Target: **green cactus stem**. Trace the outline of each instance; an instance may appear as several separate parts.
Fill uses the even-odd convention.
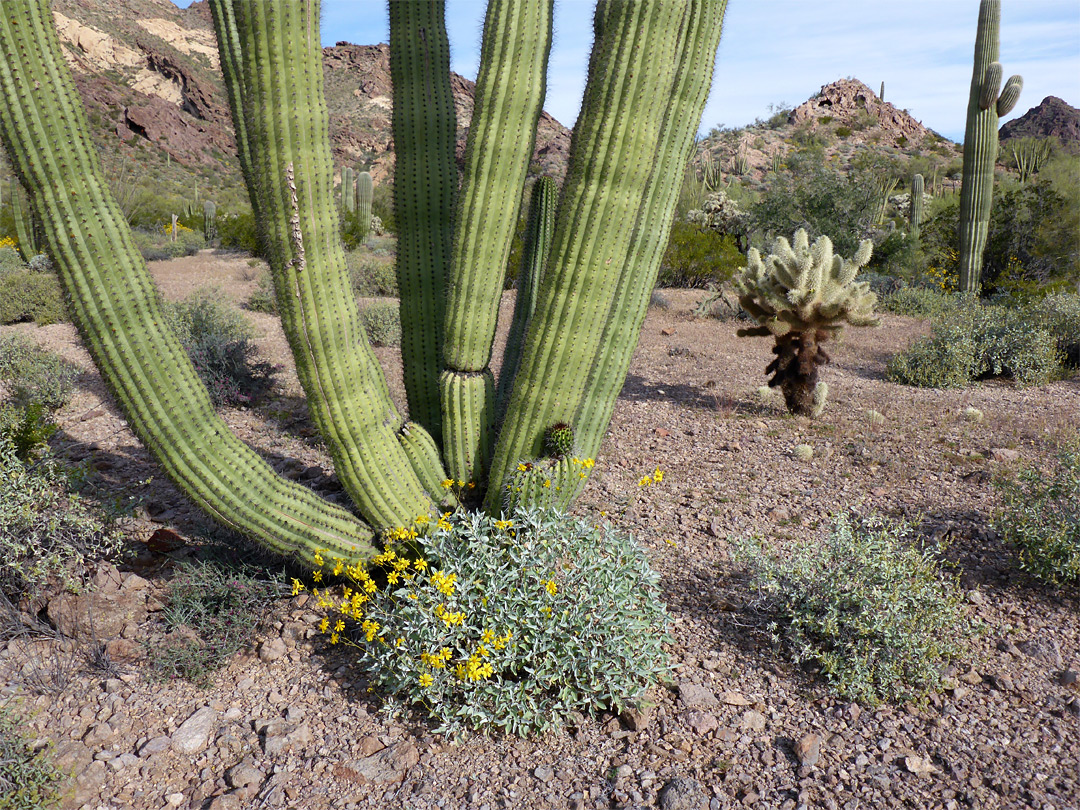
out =
[[[879,95],[879,99],[883,104],[885,101],[885,83],[883,80],[881,83]]]
[[[312,566],[316,552],[360,563],[375,554],[372,531],[345,510],[324,501],[305,488],[277,476],[260,456],[237,439],[216,413],[180,343],[165,324],[154,285],[104,177],[81,103],[64,56],[47,0],[5,0],[0,6],[0,133],[18,176],[29,191],[30,203],[44,227],[45,240],[84,343],[132,428],[172,479],[196,503],[219,522],[244,533],[279,553],[296,556]]]
[[[911,234],[912,238],[917,239],[920,237],[920,232],[923,215],[924,180],[922,174],[916,173],[913,178],[911,184],[910,203],[910,214]]]
[[[12,180],[11,203],[12,213],[16,230],[19,251],[24,261],[28,261],[40,252],[38,237],[39,230],[35,225],[33,212],[26,204],[23,198],[24,192],[17,180]]]
[[[1017,75],[1011,76],[1001,88],[1003,69],[998,61],[1001,0],[981,0],[974,54],[974,66],[970,92],[964,141],[963,172],[960,207],[960,246],[959,291],[965,293],[977,293],[980,285],[984,253],[988,237],[993,194],[994,170],[998,152],[998,135],[999,119],[1014,107],[1022,87],[1022,78]]]
[[[531,191],[521,263],[517,278],[517,294],[496,393],[496,424],[502,423],[512,384],[518,372],[527,326],[535,308],[542,270],[548,254],[554,229],[557,200],[557,187],[554,180],[548,177],[540,177],[534,182]]]
[[[1038,138],[1027,137],[1009,141],[1011,154],[1016,165],[1019,178],[1022,183],[1027,183],[1031,177],[1039,172],[1052,153],[1051,142],[1049,138]]]
[[[766,367],[766,374],[773,374],[768,386],[781,388],[790,413],[815,417],[823,407],[827,388],[818,390],[820,367],[831,361],[822,344],[833,338],[846,323],[855,326],[875,325],[877,321],[872,312],[876,299],[867,282],[854,282],[858,270],[869,262],[873,242],[864,239],[852,261],[834,255],[831,240],[823,235],[810,246],[806,230],[799,228],[791,243],[779,236],[765,259],[754,247],[747,253],[748,266],[734,281],[742,308],[758,323],[757,327],[737,330],[739,336],[773,336],[775,359]]]
[[[721,3],[601,3],[597,8],[589,77],[575,135],[551,251],[540,286],[537,303],[491,467],[487,506],[493,512],[502,506],[501,488],[520,459],[541,456],[545,428],[559,421],[574,425],[578,433],[606,428],[577,419],[579,409],[594,407],[593,419],[611,412],[593,398],[614,400],[625,376],[626,345],[604,339],[608,324],[627,296],[635,301],[644,290],[644,311],[660,259],[660,247],[653,251],[653,239],[666,233],[705,98],[684,88],[684,70],[702,72],[701,62],[690,67],[684,60],[702,38],[718,43],[719,25],[705,31]],[[612,360],[607,379],[593,378],[593,369]],[[638,307],[629,304],[623,316],[633,322]],[[593,455],[586,445],[581,452]]]
[[[575,442],[574,430],[565,423],[558,423],[545,430],[545,449],[551,458],[559,458],[573,454]]]
[[[361,244],[366,242],[371,229],[372,217],[373,183],[371,174],[365,170],[357,173],[355,187],[356,207],[356,215],[359,226],[359,240]]]
[[[342,167],[341,172],[340,191],[342,211],[351,216],[356,210],[356,191],[355,174],[353,169],[349,167]]]
[[[216,203],[209,201],[205,201],[203,205],[203,214],[204,218],[203,225],[204,239],[209,242],[217,238],[216,219],[216,212],[217,208]]]

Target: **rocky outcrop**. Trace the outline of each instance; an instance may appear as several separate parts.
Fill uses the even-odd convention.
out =
[[[855,79],[843,79],[822,87],[817,95],[792,110],[788,119],[789,124],[796,125],[807,123],[814,128],[827,118],[828,122],[847,126],[852,129],[872,130],[879,134],[879,142],[897,147],[918,145],[931,134],[929,130],[905,111],[896,108],[890,103],[884,102],[868,87]]]
[[[1056,96],[1046,96],[1039,105],[1030,109],[1022,116],[1006,123],[999,129],[999,138],[1003,141],[1011,138],[1032,137],[1042,138],[1055,137],[1067,143],[1080,142],[1080,109],[1072,106]]]

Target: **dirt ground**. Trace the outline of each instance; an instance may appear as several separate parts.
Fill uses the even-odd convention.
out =
[[[104,604],[124,615],[111,642],[119,678],[80,668],[62,689],[35,695],[25,676],[73,646],[45,640],[10,642],[0,652],[0,697],[21,695],[29,737],[53,745],[58,762],[75,777],[67,806],[91,808],[597,808],[958,808],[1080,808],[1080,588],[1043,586],[1025,575],[989,524],[997,499],[990,479],[1001,468],[1049,464],[1058,446],[1080,424],[1080,377],[1026,390],[998,380],[957,391],[911,389],[884,380],[887,359],[928,329],[921,321],[886,315],[878,328],[848,329],[823,374],[830,387],[829,404],[818,420],[788,417],[778,396],[759,397],[770,352],[766,338],[737,339],[734,324],[692,318],[700,291],[663,291],[670,306],[651,308],[594,474],[575,509],[590,516],[600,512],[637,539],[659,574],[672,621],[673,685],[656,689],[651,716],[583,718],[573,729],[524,740],[476,736],[457,746],[435,737],[418,718],[388,718],[346,658],[312,638],[315,616],[302,598],[283,601],[273,633],[217,674],[208,688],[152,680],[141,656],[171,561],[195,555],[206,524],[158,471],[112,404],[70,325],[2,327],[26,333],[84,368],[74,400],[60,414],[59,452],[90,463],[111,486],[132,488],[145,502],[132,528],[136,544],[167,528],[181,538],[177,548],[140,550],[136,565],[100,568],[95,579]],[[752,619],[744,573],[730,561],[728,537],[752,534],[781,541],[816,537],[831,515],[844,508],[912,519],[929,536],[947,539],[945,556],[966,591],[966,619],[978,630],[951,673],[955,686],[924,706],[861,707],[833,695],[811,671],[791,666]],[[284,365],[277,391],[256,409],[225,411],[229,424],[282,473],[339,497],[328,456],[313,435],[283,336],[274,316],[251,313],[262,358]],[[151,266],[164,296],[175,300],[210,284],[239,304],[254,290],[260,267],[242,255],[208,252]],[[377,349],[395,397],[404,410],[399,357],[395,349]],[[665,480],[643,497],[637,481],[659,465]],[[814,447],[809,463],[793,456],[799,443]],[[981,423],[962,418],[968,405],[983,411]],[[868,409],[884,415],[883,425],[871,422]]]

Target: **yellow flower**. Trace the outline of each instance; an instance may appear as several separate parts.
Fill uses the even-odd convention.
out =
[[[419,683],[421,687],[426,688],[432,685],[434,680],[432,675],[429,673],[422,673],[419,678]]]
[[[549,606],[545,606],[541,608],[540,612],[544,614],[549,617],[552,615],[552,608]]]
[[[305,589],[305,587],[303,583],[297,579],[293,578],[292,581],[292,595],[295,596]]]
[[[361,626],[365,633],[366,641],[371,642],[377,634],[380,627],[379,623],[369,620],[365,620]]]
[[[454,479],[450,478],[442,480],[441,484],[444,489],[450,489],[455,484]]]
[[[318,550],[315,554],[313,559],[315,564],[321,568],[324,564],[324,560],[322,556],[322,550]]]
[[[551,484],[551,480],[549,479],[545,479],[543,486],[545,488],[550,488]]]
[[[495,638],[494,632],[489,629],[484,629],[482,636],[482,643],[492,643]]]
[[[653,477],[654,483],[660,483],[663,479],[664,474],[658,466],[654,472]]]
[[[332,572],[334,577],[340,576],[344,568],[344,563],[342,559],[338,559]]]
[[[345,623],[339,619],[334,625],[334,632],[338,633],[342,632],[345,628]]]
[[[337,644],[339,640],[339,634],[336,632],[331,634],[330,639],[330,643],[333,645]]]
[[[545,582],[545,588],[550,596],[554,596],[557,591],[557,583],[553,580],[549,579],[549,580]]]
[[[314,582],[319,583],[322,581],[323,575],[321,570],[318,570],[312,573],[312,578]]]
[[[447,575],[440,571],[436,570],[432,574],[430,581],[433,586],[439,591],[446,596],[452,596],[454,592],[454,588],[456,580],[456,574]]]
[[[414,568],[419,571],[424,571],[427,567],[427,561],[421,558],[419,558],[413,561]]]
[[[399,575],[396,571],[392,571],[387,574],[387,580],[388,584],[394,585],[398,583],[399,579]]]
[[[640,479],[639,484],[640,487],[644,487],[648,486],[653,483],[653,479],[647,475]]]
[[[319,625],[319,630],[324,633],[328,631],[329,627],[329,619],[325,617],[321,621]]]

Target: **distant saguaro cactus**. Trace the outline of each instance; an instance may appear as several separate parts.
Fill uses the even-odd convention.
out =
[[[1019,75],[1012,75],[1002,87],[1003,68],[998,60],[1001,0],[981,0],[974,54],[974,66],[970,92],[964,141],[963,170],[960,210],[960,252],[959,291],[973,294],[979,290],[983,258],[988,236],[993,194],[994,168],[999,148],[998,137],[999,118],[1014,109],[1024,82]]]
[[[216,203],[209,201],[205,201],[203,205],[204,224],[203,228],[205,240],[209,242],[217,237],[216,224]]]
[[[883,104],[885,100],[885,82],[882,80],[879,95],[879,99]]]
[[[356,211],[356,195],[355,174],[353,169],[349,167],[344,167],[341,171],[341,196],[342,208],[345,212],[352,213]]]
[[[911,183],[910,206],[909,214],[911,226],[911,234],[913,238],[918,239],[919,238],[923,212],[924,178],[921,174],[915,174]]]
[[[372,215],[373,180],[369,172],[363,171],[357,174],[355,186],[355,195],[357,218],[359,225],[359,239],[361,243],[365,242],[371,229]]]

